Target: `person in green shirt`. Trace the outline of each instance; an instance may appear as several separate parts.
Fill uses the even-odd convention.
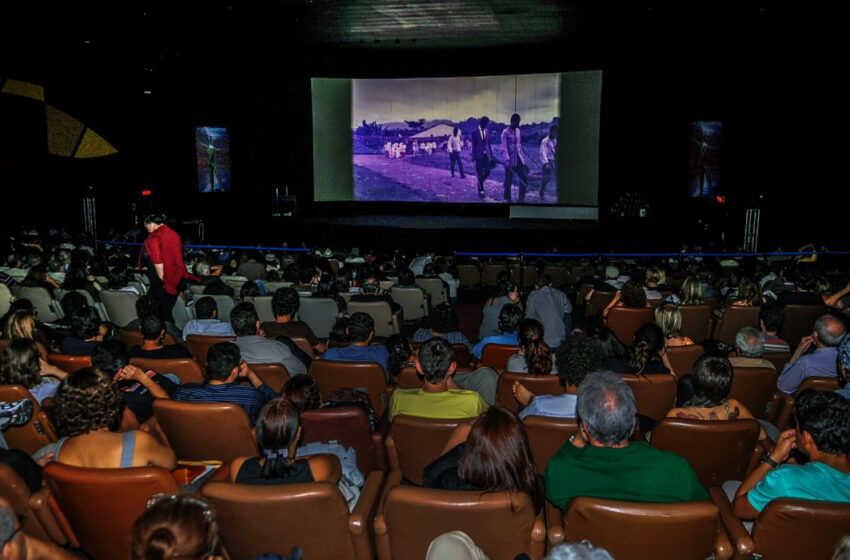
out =
[[[566,443],[550,461],[545,473],[547,499],[562,510],[566,509],[571,499],[584,496],[620,501],[666,503],[708,500],[708,494],[685,459],[672,452],[652,448],[644,442],[628,441],[635,427],[636,409],[634,394],[624,380],[612,372],[596,372],[588,375],[579,386],[577,396],[577,410],[580,432]]]
[[[452,419],[477,417],[489,407],[479,393],[471,390],[458,389],[451,381],[451,377],[455,374],[457,366],[452,345],[443,338],[436,337],[427,341],[420,347],[415,366],[418,372],[425,379],[422,388],[412,389],[397,389],[393,394],[390,406],[390,419],[399,414],[430,418]]]

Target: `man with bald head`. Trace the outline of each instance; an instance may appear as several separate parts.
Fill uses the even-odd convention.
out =
[[[837,377],[837,348],[845,333],[844,323],[837,317],[828,314],[820,317],[816,321],[812,335],[804,337],[800,342],[789,362],[783,369],[777,381],[777,387],[782,391],[789,394],[793,394],[807,377]],[[814,348],[813,352],[807,353],[810,348]]]

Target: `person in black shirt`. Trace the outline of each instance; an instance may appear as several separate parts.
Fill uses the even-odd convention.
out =
[[[135,346],[130,349],[130,357],[134,357],[152,359],[163,359],[188,358],[192,356],[185,347],[176,344],[164,345],[165,335],[165,323],[159,315],[152,314],[141,317],[140,324],[140,330],[143,338],[143,342],[142,346]]]

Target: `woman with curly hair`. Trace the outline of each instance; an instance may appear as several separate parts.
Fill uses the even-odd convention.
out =
[[[55,445],[53,460],[67,465],[96,468],[121,468],[141,466],[158,466],[172,471],[176,466],[176,458],[173,450],[160,444],[148,433],[136,430],[119,433],[123,409],[123,401],[118,389],[105,374],[93,368],[86,368],[68,375],[61,383],[56,395],[50,417],[61,437]]]
[[[603,319],[606,319],[611,309],[615,307],[622,307],[637,308],[648,307],[647,296],[643,286],[638,282],[634,280],[629,280],[623,286],[621,290],[617,292],[611,302],[605,308],[602,313]]]
[[[509,357],[507,364],[507,372],[528,373],[535,375],[557,374],[558,370],[549,347],[544,340],[544,327],[540,322],[534,319],[524,319],[518,324],[519,352]]]
[[[26,339],[13,339],[3,351],[0,357],[0,384],[23,385],[40,404],[44,399],[52,397],[57,391],[60,380],[67,376],[66,372],[41,360],[35,341]]]

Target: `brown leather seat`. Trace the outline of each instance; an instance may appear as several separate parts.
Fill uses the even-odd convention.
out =
[[[249,365],[259,378],[275,392],[280,393],[284,385],[289,380],[290,375],[285,366],[279,363],[272,363],[258,364],[254,363]]]
[[[625,380],[632,390],[636,400],[637,412],[655,420],[660,420],[666,416],[667,412],[675,406],[677,387],[676,378],[670,374],[648,374],[644,375],[630,374],[619,374],[621,378]]]
[[[24,519],[23,530],[28,536],[62,545],[66,543],[67,539],[51,513],[47,504],[48,490],[42,489],[31,495],[30,490],[24,480],[7,464],[0,464],[0,496],[8,501],[14,513]]]
[[[784,367],[790,360],[791,356],[791,352],[765,352],[762,356],[762,358],[772,363],[775,367],[777,374],[781,372]]]
[[[681,328],[682,335],[690,338],[695,342],[700,342],[709,338],[711,334],[712,307],[709,305],[681,305],[679,309],[682,317]]]
[[[806,390],[825,391],[835,391],[840,389],[838,382],[836,377],[816,376],[806,378],[800,385],[795,394],[799,394]]]
[[[523,385],[527,389],[536,395],[558,395],[564,393],[564,388],[560,379],[557,375],[534,375],[522,373],[509,372],[505,371],[500,374],[497,382],[496,399],[498,404],[512,411],[516,412],[519,408],[519,404],[514,397],[512,388],[514,381],[520,381]]]
[[[772,410],[768,420],[782,430],[788,428],[795,409],[795,397],[777,390],[771,402]],[[801,383],[794,395],[796,396],[805,391],[811,390],[820,391],[834,391],[840,389],[836,377],[820,377],[816,376],[807,378]]]
[[[179,493],[179,487],[169,471],[158,467],[145,467],[102,469],[76,467],[54,462],[46,466],[43,473],[46,485],[51,495],[51,505],[55,516],[65,522],[72,533],[68,538],[72,543],[76,542],[91,557],[100,560],[126,560],[130,555],[130,535],[133,523],[145,511],[147,502],[155,493]]]
[[[545,540],[545,525],[542,511],[536,515],[530,498],[525,493],[483,493],[476,491],[453,491],[401,486],[393,486],[386,495],[383,506],[375,521],[375,528],[379,560],[420,560],[424,558],[431,541],[443,533],[458,530],[467,533],[491,560],[512,560],[521,553],[526,553],[534,560],[540,559],[543,555]]]
[[[665,504],[625,502],[583,497],[572,499],[562,517],[562,531],[559,535],[552,519],[549,520],[549,543],[553,544],[586,540],[597,546],[605,548],[613,557],[638,560],[677,559],[701,559],[710,557],[713,553],[717,558],[729,558],[732,552],[730,543],[720,526],[718,508],[710,502],[698,502]]]
[[[597,290],[594,290],[588,303],[585,308],[585,316],[587,317],[600,316],[602,312],[613,299],[615,296],[615,292],[601,292]]]
[[[792,304],[784,306],[784,316],[781,329],[778,336],[790,344],[791,349],[796,348],[802,338],[812,334],[816,320],[827,311],[826,305],[796,305]]]
[[[374,553],[370,528],[378,506],[383,477],[383,473],[371,472],[368,477],[354,511],[350,513],[346,502],[335,485],[327,482],[267,486],[240,484],[225,482],[209,482],[202,489],[203,495],[215,509],[224,545],[232,559],[249,559],[266,552],[287,552],[295,546],[302,548],[305,558],[372,560]]]
[[[543,474],[550,460],[572,436],[579,432],[578,421],[574,418],[561,418],[538,416],[527,416],[523,421],[533,457],[539,472]]]
[[[73,373],[79,370],[92,366],[91,356],[85,355],[82,356],[57,353],[48,353],[48,362],[68,373]]]
[[[119,333],[119,337],[121,341],[127,348],[131,348],[134,346],[141,346],[144,341],[140,330],[136,329],[128,329],[124,328]],[[170,333],[166,333],[164,341],[164,345],[175,345],[177,342]]]
[[[131,358],[130,363],[139,367],[146,371],[152,370],[160,374],[173,373],[180,379],[180,384],[193,383],[204,383],[203,369],[194,358],[149,359],[147,358]]]
[[[692,373],[693,367],[695,363],[704,353],[704,348],[698,344],[686,346],[671,346],[666,349],[666,355],[669,360],[673,370],[680,378],[685,375]]]
[[[755,418],[767,419],[769,414],[769,405],[776,390],[777,375],[775,371],[768,368],[740,368],[733,368],[732,383],[729,396],[741,402]]]
[[[482,351],[482,357],[479,366],[484,366],[493,368],[499,370],[503,370],[507,368],[507,360],[513,355],[519,352],[519,348],[517,345],[487,344]]]
[[[611,329],[620,341],[622,343],[627,346],[631,345],[636,331],[644,324],[654,322],[654,310],[650,307],[635,308],[625,307],[613,307],[608,314],[606,326]]]
[[[224,336],[214,336],[190,334],[186,338],[187,348],[195,359],[201,366],[202,368],[206,368],[206,359],[207,353],[210,347],[218,343],[228,341],[233,342],[236,337]]]
[[[464,419],[434,419],[403,415],[398,415],[393,418],[391,433],[386,440],[386,446],[390,469],[394,471],[400,471],[404,478],[417,485],[421,485],[425,467],[441,456],[442,451],[454,429],[462,422],[474,422],[476,418]]]
[[[713,487],[710,491],[714,503],[718,506],[724,524],[732,537],[738,558],[831,558],[836,545],[850,530],[850,504],[784,499],[771,501],[755,520],[751,535],[747,532],[740,520],[732,514],[730,503],[722,489]]]
[[[306,337],[289,337],[305,354],[311,358],[315,358],[315,352],[314,348],[310,344]]]
[[[388,405],[391,388],[386,382],[386,375],[381,365],[371,362],[350,362],[319,359],[312,362],[309,373],[316,381],[321,395],[325,397],[337,389],[364,387],[369,394],[372,405],[378,418],[383,415]]]
[[[154,404],[154,415],[162,432],[180,460],[195,461],[218,460],[225,462],[230,461],[238,457],[255,456],[259,453],[250,421],[244,410],[236,404],[228,403],[192,403],[166,399],[157,399]]]
[[[423,383],[423,378],[419,375],[414,366],[405,366],[400,372],[398,380],[398,388],[405,389],[422,387]]]
[[[30,421],[22,426],[10,427],[2,433],[11,449],[20,449],[29,454],[33,454],[44,446],[56,441],[57,438],[51,423],[37,401],[26,388],[20,385],[0,385],[0,402],[13,402],[25,399],[31,399],[34,410]]]
[[[345,406],[308,410],[301,413],[302,443],[338,441],[343,447],[356,449],[358,466],[361,472],[387,471],[387,463],[383,432],[379,429],[372,432],[366,412],[358,405]]]
[[[704,487],[720,486],[728,480],[743,480],[747,473],[757,447],[760,425],[755,419],[721,420],[716,421],[678,418],[664,418],[652,430],[651,447],[672,451],[686,459],[693,469]]]
[[[713,338],[734,346],[735,342],[735,337],[742,327],[749,326],[759,328],[759,317],[760,306],[729,306],[724,309],[721,317],[715,326]]]

